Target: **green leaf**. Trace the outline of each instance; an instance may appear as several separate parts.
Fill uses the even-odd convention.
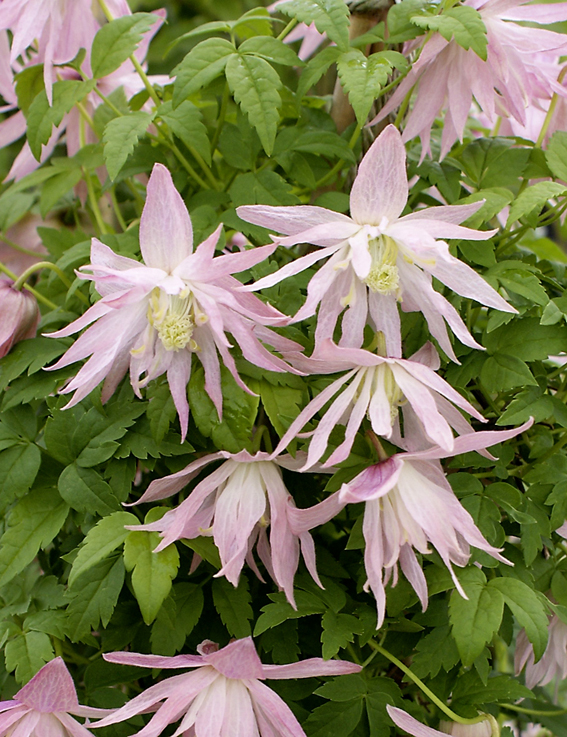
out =
[[[556,178],[567,181],[567,132],[563,131],[556,131],[549,141],[545,151],[545,155],[546,161],[551,171]]]
[[[547,418],[553,414],[553,404],[549,395],[544,395],[542,390],[539,386],[527,389],[519,393],[512,401],[497,421],[496,425],[515,425],[520,424],[528,420],[531,415],[536,423],[541,421]]]
[[[281,105],[281,98],[279,92],[282,85],[279,75],[268,62],[261,58],[234,54],[228,60],[226,67],[226,78],[236,102],[240,105],[242,110],[248,117],[250,123],[256,130],[268,157],[272,152],[280,116],[278,110]]]
[[[60,199],[64,196],[81,180],[83,175],[80,168],[76,168],[56,175],[47,181],[44,185],[41,191],[40,202],[40,213],[44,219],[48,213],[57,203]]]
[[[19,444],[0,452],[0,510],[2,510],[9,504],[29,490],[34,482],[41,464],[41,451],[35,444]],[[16,437],[14,442],[19,443],[22,442]]]
[[[513,355],[525,361],[546,360],[548,356],[560,353],[567,344],[567,326],[561,325],[553,325],[549,326],[541,325],[538,318],[525,318],[514,320],[511,324],[503,326],[486,335],[483,343],[489,352]]]
[[[305,396],[305,386],[299,377],[289,376],[289,384],[280,385],[266,380],[259,381],[259,389],[263,407],[278,435],[282,436],[303,408]]]
[[[359,125],[364,125],[373,103],[382,87],[385,85],[392,70],[392,63],[387,52],[374,53],[367,57],[361,50],[354,49],[339,56],[337,64],[338,75],[344,88],[348,95],[349,101],[355,113]]]
[[[32,491],[19,501],[11,511],[8,520],[8,525],[0,541],[0,587],[4,586],[23,570],[35,557],[40,548],[45,548],[59,532],[65,521],[69,510],[68,506],[52,488]]]
[[[105,558],[124,542],[129,533],[124,526],[140,524],[138,518],[131,513],[120,511],[109,515],[101,520],[90,530],[85,538],[73,563],[69,578],[70,587],[80,575]]]
[[[62,610],[54,611],[40,611],[27,616],[24,623],[24,629],[27,631],[31,630],[39,632],[43,632],[59,639],[64,640],[66,636],[65,630],[66,618],[66,613]]]
[[[244,204],[255,204],[288,205],[298,204],[299,200],[291,191],[291,187],[278,173],[266,170],[256,173],[239,174],[231,185],[229,192],[235,207]]]
[[[158,444],[162,442],[177,414],[168,384],[152,382],[145,393],[149,401],[146,414],[150,422],[150,426],[153,438]]]
[[[522,698],[528,698],[533,694],[525,686],[519,683],[517,679],[507,675],[501,675],[489,678],[484,686],[476,671],[472,670],[459,676],[456,680],[452,696],[452,706],[457,701],[461,704],[472,704],[477,708],[482,705],[504,701],[510,703]]]
[[[357,698],[363,698],[367,693],[367,682],[360,675],[354,674],[336,677],[328,681],[322,686],[315,690],[315,694],[329,700],[341,702],[348,701]]]
[[[238,587],[234,587],[226,578],[217,578],[213,580],[212,591],[214,605],[229,633],[236,638],[243,638],[251,635],[250,621],[254,616],[251,604],[251,597],[247,578],[241,574]]]
[[[549,199],[564,195],[567,191],[567,186],[554,182],[537,182],[526,189],[517,196],[511,205],[507,221],[507,227],[524,216],[528,215],[534,211],[538,214]]]
[[[459,653],[455,640],[450,631],[450,627],[447,625],[436,627],[419,641],[416,646],[417,653],[412,662],[412,669],[418,677],[422,678],[428,676],[434,678],[442,668],[447,673],[459,662]]]
[[[286,14],[308,25],[314,22],[319,33],[325,33],[330,40],[336,43],[341,50],[347,50],[349,41],[349,9],[344,0],[291,0],[278,6],[278,11]]]
[[[289,619],[295,619],[314,614],[323,614],[327,609],[326,604],[320,599],[311,593],[299,590],[294,592],[297,606],[296,610],[289,603],[282,592],[268,595],[268,597],[273,603],[267,605],[261,608],[262,613],[256,623],[254,631],[254,636],[258,636],[267,630],[277,626]]]
[[[497,353],[493,356],[489,356],[483,365],[480,375],[481,380],[485,387],[492,391],[499,392],[508,390],[518,386],[533,385],[538,385],[526,363],[517,357],[504,354]]]
[[[124,563],[127,571],[132,571],[132,585],[145,623],[150,624],[154,621],[163,602],[170,592],[173,580],[177,574],[179,566],[179,554],[174,544],[157,553],[152,552],[162,540],[158,532],[133,531],[128,534],[124,544]]]
[[[338,614],[330,610],[323,615],[322,622],[323,631],[321,637],[323,658],[326,660],[333,657],[350,643],[354,642],[354,634],[362,635],[364,628],[363,624],[355,617],[351,615],[342,613]]]
[[[271,36],[255,36],[244,41],[238,48],[239,53],[258,56],[270,62],[287,66],[295,66],[300,67],[304,65],[290,46],[279,40]]]
[[[37,95],[45,89],[44,78],[44,68],[43,64],[37,64],[26,67],[14,77],[15,81],[15,86],[18,103],[18,108],[26,115],[31,104]]]
[[[499,592],[521,626],[525,629],[527,637],[533,645],[535,660],[539,660],[545,651],[548,639],[548,619],[545,606],[533,589],[518,579],[506,576],[501,578],[492,579],[489,583],[488,587]]]
[[[303,726],[308,737],[348,737],[357,726],[362,716],[363,706],[363,699],[357,699],[349,702],[336,702],[330,701],[314,709]]]
[[[183,60],[172,72],[172,76],[175,76],[173,104],[176,107],[201,88],[206,86],[224,71],[228,60],[236,51],[235,45],[224,39],[218,38],[214,38],[203,41],[193,48]]]
[[[412,16],[412,22],[420,27],[438,32],[449,42],[453,37],[455,42],[467,50],[471,48],[485,62],[487,58],[487,35],[486,27],[479,12],[472,7],[460,6],[445,10],[439,15]]]
[[[482,652],[486,643],[490,641],[493,635],[498,629],[502,620],[504,600],[500,592],[486,587],[486,578],[482,572],[475,568],[470,568],[460,572],[459,577],[469,600],[465,599],[455,589],[451,595],[449,607],[449,615],[452,631],[463,665],[470,666]]]
[[[75,510],[101,516],[108,515],[115,511],[120,509],[120,505],[107,482],[92,468],[83,468],[74,463],[66,468],[59,477],[58,488],[62,498]]]
[[[37,672],[41,668],[54,657],[54,653],[49,636],[42,632],[30,631],[21,634],[7,642],[5,646],[5,654],[6,670],[10,672],[15,671],[15,677],[18,684],[27,683]]]
[[[210,143],[206,127],[202,122],[202,113],[194,104],[187,100],[174,109],[171,101],[162,104],[158,111],[158,115],[167,125],[172,132],[189,148],[196,149],[207,163],[211,163]]]
[[[154,14],[148,13],[135,13],[135,14],[118,18],[104,25],[97,33],[94,39],[91,54],[91,65],[93,77],[99,79],[108,75],[120,67],[135,51],[143,37],[160,18]]]
[[[248,394],[238,387],[228,369],[221,367],[221,383],[223,394],[223,419],[219,420],[214,406],[205,390],[205,380],[203,367],[199,366],[192,371],[189,387],[189,400],[193,418],[200,432],[206,437],[210,437],[218,448],[226,450],[232,453],[236,453],[243,449],[251,437],[253,425],[256,417],[259,402],[259,398]]]
[[[133,151],[141,136],[143,136],[154,117],[156,113],[147,113],[140,110],[121,117],[117,117],[109,121],[105,128],[103,137],[105,162],[110,180],[114,180]]]
[[[340,50],[334,46],[325,48],[313,57],[309,62],[303,71],[299,80],[297,91],[297,97],[301,100],[311,87],[315,85],[327,71],[333,63],[335,63],[341,54]]]
[[[113,615],[124,581],[125,574],[123,561],[121,556],[117,558],[106,558],[77,578],[73,586],[69,588],[67,595],[72,599],[67,608],[67,632],[69,639],[73,642],[78,642],[89,636],[92,628],[98,627],[100,621],[105,628]]]

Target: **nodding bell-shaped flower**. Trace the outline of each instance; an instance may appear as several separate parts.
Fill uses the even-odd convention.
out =
[[[100,717],[110,716],[114,711],[83,706],[79,704],[74,684],[62,658],[58,657],[46,664],[14,697],[11,701],[0,702],[0,737],[16,736],[21,737],[92,737],[92,733],[73,718],[71,714],[82,717]]]
[[[159,737],[169,724],[182,720],[173,737],[305,737],[305,733],[289,708],[279,696],[263,683],[264,679],[288,679],[359,673],[361,666],[345,661],[314,658],[286,665],[265,665],[259,660],[252,638],[235,640],[221,650],[217,644],[207,640],[198,645],[199,655],[181,655],[169,657],[131,653],[112,653],[103,655],[108,662],[151,668],[175,669],[192,668],[196,670],[171,677],[149,688],[110,716],[91,726],[100,727],[126,720],[135,715],[152,711],[159,705],[157,712],[143,729],[136,733],[136,737]]]
[[[40,314],[36,299],[31,293],[25,290],[14,289],[14,282],[1,277],[0,282],[0,358],[4,357],[11,349],[14,344],[22,340],[35,337],[40,318]]]
[[[557,615],[553,614],[549,619],[548,638],[547,646],[542,657],[536,663],[532,644],[528,639],[524,628],[519,633],[516,641],[515,662],[515,670],[518,675],[525,666],[525,678],[526,686],[531,689],[535,686],[544,686],[557,677],[561,681],[567,677],[567,624],[560,619]]]

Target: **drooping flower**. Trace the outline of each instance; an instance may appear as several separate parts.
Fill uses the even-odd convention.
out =
[[[462,724],[455,722],[441,721],[439,725],[440,729],[438,730],[433,729],[423,724],[401,709],[387,705],[386,708],[389,716],[399,728],[415,737],[442,737],[448,733],[454,737],[497,737],[501,733],[497,722],[492,715],[486,714],[484,719],[476,723],[470,724]]]
[[[73,718],[70,714],[82,717],[99,717],[110,716],[114,710],[100,709],[79,705],[74,684],[62,658],[58,657],[46,664],[14,697],[11,701],[0,702],[0,737],[92,737],[92,733]]]
[[[417,83],[417,96],[405,124],[403,140],[408,141],[419,134],[422,144],[422,158],[430,152],[430,134],[435,119],[445,110],[441,147],[441,159],[445,156],[457,139],[461,141],[473,98],[492,123],[498,115],[514,117],[522,126],[526,124],[527,110],[531,107],[539,107],[555,93],[566,96],[567,92],[557,81],[556,65],[560,56],[567,54],[567,42],[564,35],[540,28],[520,26],[516,21],[544,24],[567,20],[567,4],[526,4],[529,0],[464,0],[463,5],[477,9],[487,29],[487,60],[481,59],[472,48],[465,51],[453,38],[450,42],[435,32],[425,43],[418,60],[371,124],[377,123],[398,107]],[[409,48],[414,48],[424,42],[421,36]]]
[[[0,278],[0,358],[5,356],[11,349],[14,344],[22,340],[35,337],[40,318],[40,314],[36,299],[28,290],[19,290],[14,288],[14,283],[6,278]]]
[[[286,679],[357,673],[362,668],[351,662],[314,658],[286,665],[264,665],[259,659],[252,638],[235,640],[221,650],[216,643],[205,640],[197,649],[200,655],[180,655],[173,657],[127,653],[103,654],[108,662],[144,667],[169,669],[194,668],[198,670],[169,678],[151,687],[108,717],[91,726],[100,727],[126,720],[137,714],[145,713],[163,701],[150,721],[135,737],[158,737],[168,725],[182,719],[173,737],[196,737],[305,737],[303,729],[285,702],[261,681],[265,679]]]
[[[427,320],[430,331],[447,355],[456,360],[446,328],[445,320],[461,342],[479,348],[454,307],[431,285],[433,276],[455,292],[501,311],[514,312],[513,308],[471,268],[451,255],[447,244],[438,238],[486,240],[496,231],[478,231],[457,225],[478,210],[480,203],[458,206],[444,206],[425,209],[400,217],[408,199],[408,183],[405,165],[406,153],[399,131],[390,125],[381,133],[362,160],[350,196],[351,217],[317,206],[242,206],[236,209],[242,219],[287,235],[276,240],[279,245],[290,246],[305,242],[322,248],[288,264],[276,272],[243,289],[249,291],[271,286],[327,257],[331,257],[310,281],[306,301],[293,319],[297,321],[312,316],[320,303],[316,337],[317,342],[332,337],[339,315],[348,306],[342,322],[341,346],[360,348],[369,311],[373,330],[384,333],[388,356],[401,356],[399,301],[404,311],[421,311]]]
[[[567,625],[554,613],[549,619],[547,647],[543,655],[536,664],[532,644],[528,639],[524,628],[520,631],[516,639],[515,662],[515,669],[517,676],[525,668],[525,682],[527,687],[531,689],[535,686],[544,686],[557,677],[561,681],[567,677]]]
[[[284,316],[252,295],[243,294],[234,288],[241,285],[231,274],[250,268],[268,256],[275,245],[213,258],[222,225],[193,251],[193,234],[190,216],[166,168],[156,163],[147,187],[147,198],[140,224],[140,245],[144,263],[118,255],[94,237],[91,249],[90,275],[81,274],[82,279],[92,279],[102,298],[81,317],[52,336],[59,337],[71,335],[90,325],[86,331],[52,368],[59,368],[91,356],[62,393],[76,392],[68,406],[74,405],[86,396],[104,379],[103,402],[109,398],[129,368],[132,385],[137,395],[147,383],[165,372],[180,419],[183,437],[187,431],[189,411],[186,392],[194,353],[201,362],[205,372],[205,389],[222,417],[222,395],[218,353],[240,387],[250,392],[238,374],[226,332],[231,333],[247,360],[270,371],[290,371],[289,367],[260,343],[257,334],[276,349],[293,350],[299,346],[262,326],[286,321]]]
[[[367,416],[375,433],[381,437],[391,438],[396,430],[395,443],[413,449],[422,445],[422,438],[451,452],[454,442],[452,427],[460,433],[472,432],[472,427],[449,402],[453,403],[480,421],[484,421],[482,415],[454,389],[434,371],[439,365],[438,355],[430,342],[409,359],[383,357],[362,349],[338,347],[329,340],[322,340],[311,358],[287,355],[295,367],[306,373],[327,374],[347,371],[323,390],[307,405],[289,427],[274,452],[276,456],[326,404],[335,397],[311,436],[305,469],[317,462],[324,453],[332,430],[339,422],[346,425],[346,437],[325,463],[325,467],[342,462],[348,457],[357,432],[363,420]],[[399,411],[403,405],[405,442],[400,436]]]
[[[366,543],[364,558],[368,579],[364,588],[372,590],[377,602],[379,628],[385,617],[386,595],[385,586],[391,579],[394,586],[398,577],[398,564],[418,596],[424,610],[429,602],[425,576],[414,551],[424,554],[430,553],[429,544],[434,547],[449,570],[459,594],[467,597],[452,568],[453,564],[462,567],[468,563],[471,545],[486,552],[501,562],[507,563],[498,550],[488,543],[475,525],[472,517],[459,502],[448,483],[438,460],[473,450],[483,449],[507,440],[524,431],[533,424],[531,420],[518,428],[505,431],[486,431],[467,434],[456,438],[451,453],[438,448],[411,453],[400,453],[367,468],[335,493],[342,504],[365,502],[363,533]],[[309,529],[329,521],[334,515],[329,513],[331,496],[308,510],[297,510],[296,529]]]
[[[321,586],[316,567],[314,543],[308,530],[295,531],[293,518],[294,502],[282,479],[281,467],[296,471],[305,460],[304,454],[299,453],[295,459],[288,455],[272,459],[269,454],[261,452],[252,455],[245,450],[235,455],[222,451],[192,462],[183,470],[162,479],[154,480],[137,503],[148,502],[169,497],[178,492],[208,464],[219,459],[226,459],[222,465],[201,481],[178,507],[169,511],[157,522],[130,528],[161,532],[162,540],[156,551],[163,549],[176,540],[211,535],[219,551],[222,567],[216,576],[224,576],[236,587],[245,561],[261,577],[253,557],[254,547],[273,580],[284,593],[294,607],[293,580],[299,563],[300,547],[308,570],[316,582]],[[341,509],[337,497],[328,500],[335,514]]]

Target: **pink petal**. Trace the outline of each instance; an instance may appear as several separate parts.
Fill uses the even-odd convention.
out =
[[[241,206],[236,209],[238,216],[243,220],[279,233],[287,235],[294,235],[316,226],[339,221],[352,222],[349,217],[321,207],[313,206],[284,206],[278,207],[259,205]]]
[[[353,503],[373,500],[385,495],[397,484],[403,465],[399,456],[393,456],[385,461],[368,467],[352,480],[341,487],[339,497],[342,502]]]
[[[388,705],[386,707],[389,716],[399,728],[415,737],[441,737],[443,733],[433,729],[416,720],[404,711],[398,708]]]
[[[49,662],[15,695],[15,699],[39,712],[72,711],[78,706],[77,695],[73,681],[62,658],[58,657]]]
[[[230,644],[216,652],[203,656],[207,664],[211,665],[219,672],[227,678],[244,679],[256,679],[265,677],[263,666],[257,654],[253,641],[251,636],[231,642]]]

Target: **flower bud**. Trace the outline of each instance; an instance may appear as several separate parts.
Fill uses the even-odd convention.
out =
[[[487,715],[485,720],[472,724],[463,724],[455,722],[442,720],[439,724],[439,730],[443,733],[451,735],[454,737],[499,737],[500,731],[497,721],[491,715]]]
[[[40,318],[40,312],[35,298],[30,292],[14,289],[12,280],[0,279],[0,358],[5,356],[16,342],[29,338],[35,337],[37,328]]]

